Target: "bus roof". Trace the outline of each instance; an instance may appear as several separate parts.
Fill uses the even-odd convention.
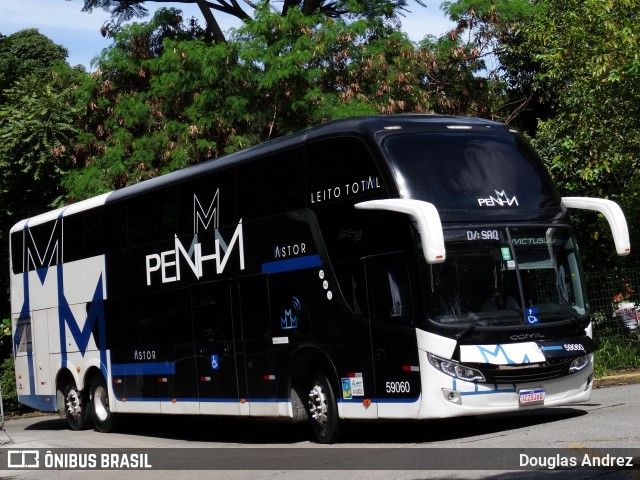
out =
[[[512,129],[502,123],[476,118],[427,114],[394,114],[392,115],[376,115],[335,120],[319,125],[276,139],[265,142],[234,153],[219,157],[132,185],[85,200],[20,221],[10,230],[12,232],[24,229],[27,224],[31,227],[68,215],[132,197],[218,170],[242,163],[250,159],[272,153],[276,151],[295,147],[317,139],[335,136],[355,135],[374,139],[379,132],[391,132],[399,130],[443,131],[447,128],[482,127],[505,132]]]

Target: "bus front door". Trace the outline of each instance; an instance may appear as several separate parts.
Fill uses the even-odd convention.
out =
[[[240,411],[235,339],[231,303],[230,282],[215,282],[197,286],[192,289],[192,304],[197,380],[200,414],[239,415]]]
[[[416,418],[420,403],[420,393],[421,389],[418,357],[410,281],[406,263],[396,256],[378,258],[367,263],[368,288],[370,301],[370,319],[378,408],[378,417],[383,418]]]

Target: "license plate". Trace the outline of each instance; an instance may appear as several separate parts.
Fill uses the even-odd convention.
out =
[[[544,403],[545,394],[544,389],[540,388],[536,388],[532,389],[523,389],[519,391],[519,405],[524,406],[540,404]]]

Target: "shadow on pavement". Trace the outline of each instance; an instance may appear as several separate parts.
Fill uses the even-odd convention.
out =
[[[354,422],[345,424],[344,443],[382,444],[427,443],[464,439],[482,435],[494,434],[577,417],[587,414],[584,410],[569,407],[543,409],[520,412],[417,422]],[[255,444],[290,444],[314,441],[309,424],[292,424],[288,422],[266,419],[201,416],[139,415],[129,414],[121,416],[118,433],[197,442],[226,442],[250,445]],[[48,417],[29,426],[25,430],[67,430],[66,420]]]

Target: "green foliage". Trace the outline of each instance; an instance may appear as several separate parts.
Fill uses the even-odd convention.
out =
[[[640,148],[640,60],[637,53],[640,48],[640,14],[635,1],[611,1],[607,0],[567,1],[550,0],[545,15],[538,18],[526,29],[527,43],[541,66],[534,79],[536,88],[545,92],[553,111],[552,116],[540,122],[534,143],[545,159],[563,194],[608,197],[618,201],[627,215],[633,238],[638,238],[640,231],[637,222],[632,221],[640,214],[638,199],[640,182],[638,152]],[[576,216],[581,225],[591,224],[590,233],[581,239],[585,250],[595,255],[587,255],[587,263],[595,268],[614,265],[606,223],[599,219],[596,229],[592,226],[596,221],[595,216]],[[605,242],[599,241],[607,235]]]
[[[3,344],[4,339],[6,338],[10,338],[12,334],[12,329],[11,320],[10,318],[6,318],[2,320],[2,323],[0,327],[0,345]]]
[[[13,87],[5,91],[7,98],[5,103],[0,106],[0,201],[6,213],[17,220],[20,216],[31,213],[37,208],[43,210],[55,203],[63,194],[60,190],[60,181],[64,170],[68,167],[71,145],[78,132],[75,122],[77,113],[70,107],[71,89],[62,85],[66,81],[56,77],[56,73],[48,76],[31,75],[16,81]]]
[[[460,45],[455,41],[415,45],[403,34],[383,26],[378,19],[369,19],[366,15],[349,21],[320,14],[306,15],[298,8],[290,8],[285,15],[274,13],[266,1],[255,11],[255,21],[246,23],[225,43],[208,43],[193,26],[184,28],[176,11],[160,10],[149,23],[132,25],[115,32],[114,43],[97,61],[98,71],[77,89],[77,106],[84,109],[74,160],[82,168],[68,172],[63,181],[71,199],[79,199],[143,180],[331,119],[375,113],[417,112],[437,111],[451,113],[492,115],[501,86],[477,75],[483,65],[477,58],[456,56]]]
[[[478,98],[494,98],[489,111],[493,112],[495,117],[509,123],[524,123],[521,114],[536,103],[535,96],[531,90],[531,79],[536,67],[528,50],[522,47],[521,29],[544,12],[545,2],[532,2],[528,0],[459,0],[442,2],[442,8],[452,21],[456,22],[456,27],[450,37],[460,44],[458,56],[473,58],[478,65],[478,69],[472,73],[482,78],[495,79],[492,85],[500,85],[501,89],[495,92],[481,90],[471,93]],[[478,116],[487,117],[485,111],[479,111]]]
[[[41,34],[35,29],[26,29],[5,37],[0,35],[0,103],[4,100],[3,91],[12,87],[17,80],[32,75],[46,75],[53,66],[64,62],[69,52],[65,48],[52,42],[49,38]]]
[[[4,359],[0,365],[0,386],[2,390],[2,398],[4,411],[8,413],[27,412],[29,409],[18,402],[16,384],[14,365],[14,360],[12,354],[8,358]]]
[[[8,260],[8,233],[13,224],[22,218],[47,210],[66,194],[60,187],[61,178],[70,161],[74,141],[79,130],[76,125],[77,112],[71,107],[73,85],[86,73],[80,68],[72,69],[63,61],[67,55],[67,50],[30,28],[0,39],[0,203],[2,210],[0,217],[0,248],[2,268],[6,273]],[[0,292],[8,293],[7,276],[0,277]]]
[[[599,378],[608,375],[610,375],[619,371],[629,369],[637,369],[640,365],[640,344],[637,340],[633,341],[623,339],[616,337],[608,336],[600,339],[599,344],[599,349],[596,351],[594,360],[595,366],[595,377]]]
[[[532,2],[525,0],[460,0],[443,2],[443,8],[458,25],[451,37],[469,39],[465,45],[471,55],[486,59],[486,72],[474,74],[500,79],[505,87],[489,111],[499,112],[499,118],[525,129],[533,139],[534,145],[545,161],[562,194],[569,196],[593,196],[611,198],[621,204],[629,221],[632,240],[640,235],[640,226],[634,220],[640,213],[638,156],[640,137],[640,58],[637,53],[640,46],[640,14],[635,0],[548,0]],[[573,214],[587,268],[599,270],[620,264],[613,250],[608,226],[601,216],[591,213]],[[488,99],[487,91],[479,91],[473,96]],[[464,83],[465,92],[471,83]]]
[[[395,20],[397,15],[407,11],[408,0],[286,0],[282,2],[281,16],[287,16],[293,9],[306,16],[312,16],[321,15],[328,18],[339,18],[344,16],[351,18],[364,18],[370,21],[376,21],[381,27],[388,20]],[[243,8],[258,9],[264,9],[267,4],[270,11],[275,12],[275,6],[268,1],[256,2],[246,1],[242,6],[238,1],[212,0],[206,2],[198,0],[184,0],[180,3],[192,3],[198,6],[206,22],[206,39],[222,43],[226,41],[225,36],[221,30],[214,14],[222,13],[234,16],[247,22],[253,22],[254,18]],[[148,16],[148,9],[144,6],[149,3],[165,3],[165,0],[84,0],[83,11],[93,11],[97,7],[110,12],[115,25],[114,29],[117,30],[126,22],[134,18],[142,18]],[[414,0],[419,6],[426,6],[421,0]],[[104,34],[111,33],[110,28],[103,27]]]

